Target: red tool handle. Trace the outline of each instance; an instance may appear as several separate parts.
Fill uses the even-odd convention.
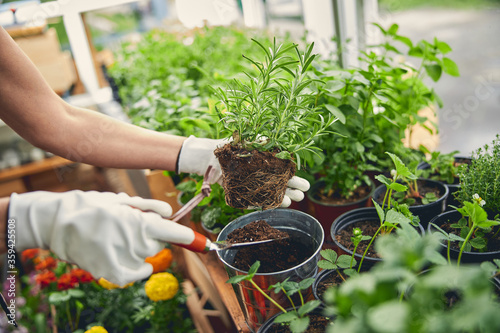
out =
[[[187,249],[191,251],[198,252],[208,252],[210,248],[210,241],[208,238],[201,234],[197,232],[192,230],[193,234],[194,234],[194,238],[192,242],[188,244],[176,243],[171,243],[173,244]]]

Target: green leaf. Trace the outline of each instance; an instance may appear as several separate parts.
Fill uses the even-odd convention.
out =
[[[320,260],[317,262],[317,266],[322,269],[330,270],[337,269],[338,267],[337,265],[329,261],[325,260]]]
[[[291,159],[291,154],[287,151],[282,151],[278,153],[275,156],[278,158],[283,159],[287,159],[287,160]]]
[[[68,293],[71,297],[77,298],[81,298],[85,296],[85,294],[82,290],[78,289],[70,289],[69,288]]]
[[[256,261],[250,268],[248,272],[248,275],[252,275],[253,276],[257,271],[260,266],[260,261]]]
[[[346,118],[345,116],[340,109],[332,105],[328,104],[325,105],[325,106],[328,110],[331,113],[336,117],[337,117],[342,124],[345,124],[346,122]]]
[[[286,313],[284,313],[280,315],[275,318],[274,323],[283,323],[290,322],[294,319],[298,318],[298,314],[296,312],[292,311]]]
[[[407,186],[399,183],[394,182],[389,185],[388,188],[393,190],[397,192],[405,192],[408,188]]]
[[[376,175],[375,178],[376,179],[378,180],[383,184],[387,186],[389,186],[391,184],[392,180],[381,174],[380,175]]]
[[[395,225],[403,223],[409,223],[411,222],[410,219],[405,216],[399,212],[394,209],[391,209],[387,212],[385,221]]]
[[[411,173],[410,171],[401,160],[398,156],[392,153],[388,152],[386,152],[391,158],[395,166],[398,175],[411,179],[416,179],[416,176]]]
[[[70,300],[71,296],[66,292],[52,292],[49,296],[49,303],[54,304],[58,304]]]
[[[320,251],[320,255],[325,259],[333,263],[335,263],[337,259],[338,255],[333,249],[325,249]]]
[[[337,261],[337,265],[342,268],[349,268],[350,266],[351,260],[351,256],[347,255],[340,255]]]
[[[414,47],[413,46],[411,39],[403,36],[397,35],[398,36],[394,36],[394,40],[400,41],[401,42],[408,46],[410,48]]]
[[[484,238],[474,238],[470,240],[470,242],[471,246],[477,249],[482,249],[486,246],[486,242]]]
[[[308,328],[310,320],[309,317],[306,317],[302,318],[298,318],[293,320],[290,324],[290,329],[292,332],[293,333],[301,333],[305,331]]]
[[[397,32],[399,28],[398,24],[392,24],[389,28],[387,32],[389,36],[390,35],[392,36],[396,35]]]
[[[457,65],[455,62],[448,58],[445,57],[442,59],[443,63],[443,68],[444,72],[452,76],[458,77],[459,76],[460,76],[459,70]]]
[[[370,327],[376,327],[378,332],[391,333],[407,332],[407,324],[411,318],[408,304],[394,300],[393,300],[370,307],[367,316],[368,322],[370,323]]]
[[[486,228],[498,225],[500,225],[500,222],[491,220],[487,220],[477,223],[477,226],[481,228]]]
[[[315,279],[316,278],[306,278],[308,279],[301,280],[298,285],[298,288],[301,290],[305,290],[309,288],[314,283]]]
[[[446,54],[452,51],[452,48],[446,43],[442,41],[437,40],[437,38],[435,38],[435,45],[439,50],[442,54]]]
[[[234,284],[239,283],[245,280],[247,280],[250,278],[246,275],[237,275],[230,278],[225,282],[227,283]]]
[[[428,65],[424,66],[426,72],[433,81],[436,82],[440,79],[442,72],[442,68],[441,66],[437,64],[432,64],[434,65]]]
[[[376,209],[377,213],[379,217],[380,223],[382,224],[385,219],[385,215],[384,211],[376,201],[372,199],[372,201]]]
[[[301,317],[309,313],[317,308],[321,303],[321,301],[317,300],[313,300],[306,303],[298,309],[298,313],[300,317]]]
[[[337,91],[344,88],[346,84],[345,83],[344,81],[336,80],[332,80],[332,81],[327,82],[324,88],[325,90],[333,92],[333,91]]]

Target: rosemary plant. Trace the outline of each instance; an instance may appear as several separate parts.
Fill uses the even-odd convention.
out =
[[[275,39],[272,46],[267,48],[257,40],[251,39],[263,50],[265,60],[261,62],[242,55],[257,68],[257,75],[246,74],[246,81],[234,79],[226,89],[220,88],[213,89],[220,101],[216,107],[219,118],[234,140],[231,143],[249,151],[256,149],[262,151],[278,151],[277,157],[284,159],[296,158],[298,170],[300,169],[302,152],[313,152],[321,150],[314,145],[316,137],[329,133],[328,128],[337,118],[330,116],[325,119],[315,104],[315,94],[310,87],[321,82],[309,78],[307,70],[317,55],[312,54],[314,43],[307,46],[304,52],[300,52],[297,45],[292,43],[277,44]]]

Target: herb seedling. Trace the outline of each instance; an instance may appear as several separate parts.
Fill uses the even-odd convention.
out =
[[[460,208],[451,206],[462,214],[462,217],[457,224],[451,224],[452,227],[461,229],[460,235],[464,239],[461,244],[459,255],[457,261],[457,265],[460,265],[461,258],[464,250],[468,252],[473,248],[481,250],[487,247],[487,241],[486,234],[491,231],[491,227],[500,225],[500,221],[490,220],[489,221],[487,212],[482,208],[480,202],[481,198],[472,202],[465,201]],[[494,236],[499,233],[497,231]]]
[[[294,282],[286,280],[280,283],[269,286],[269,290],[274,289],[274,293],[283,292],[287,297],[292,305],[293,309],[292,311],[288,311],[279,304],[258,286],[253,280],[253,278],[260,266],[260,262],[256,261],[250,268],[246,275],[239,275],[231,277],[226,283],[236,284],[244,281],[248,281],[265,297],[279,309],[283,312],[281,315],[277,316],[274,322],[288,325],[292,333],[301,333],[305,331],[309,325],[310,320],[308,314],[317,308],[322,303],[317,300],[312,300],[307,302],[306,303],[301,291],[307,290],[314,283],[314,278],[305,279],[299,282]],[[294,303],[291,297],[298,292],[300,299],[300,307],[297,307]]]
[[[459,151],[453,151],[449,153],[445,154],[441,152],[437,151],[431,152],[425,147],[421,146],[420,149],[421,151],[430,156],[426,161],[430,168],[421,170],[422,174],[422,177],[445,182],[448,184],[454,184],[458,176],[459,168],[460,164],[456,162],[455,155],[459,153]]]

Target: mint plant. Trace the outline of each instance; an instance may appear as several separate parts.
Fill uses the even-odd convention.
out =
[[[423,146],[419,148],[430,157],[425,161],[429,164],[429,168],[421,170],[421,177],[436,180],[444,182],[448,184],[454,184],[458,178],[459,166],[461,165],[456,163],[455,159],[455,155],[460,152],[456,150],[446,154],[441,152],[437,151],[430,152],[427,148]]]
[[[226,283],[236,284],[244,281],[248,281],[265,297],[279,309],[283,312],[281,315],[277,316],[274,322],[278,324],[283,324],[288,326],[292,333],[303,333],[308,327],[310,322],[308,314],[316,309],[321,303],[319,300],[313,300],[306,302],[301,292],[310,288],[314,281],[314,278],[305,279],[299,282],[288,281],[288,279],[280,283],[269,286],[269,290],[274,289],[274,293],[283,292],[287,297],[292,305],[293,309],[292,311],[288,311],[279,304],[260,288],[253,280],[253,278],[257,272],[261,262],[257,261],[249,268],[247,275],[237,275],[230,278]],[[291,297],[298,292],[300,299],[300,306],[295,304],[294,303]]]

